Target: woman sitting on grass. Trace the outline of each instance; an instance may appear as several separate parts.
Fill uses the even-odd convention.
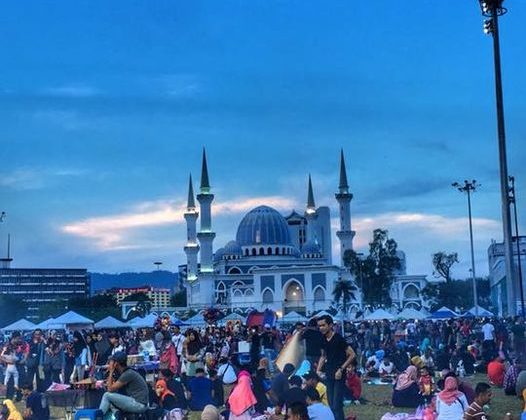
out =
[[[418,371],[416,366],[411,365],[402,373],[398,377],[395,384],[392,399],[392,403],[394,407],[415,408],[421,405],[423,401],[417,381],[418,377]]]

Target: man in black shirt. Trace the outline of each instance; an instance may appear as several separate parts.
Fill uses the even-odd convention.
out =
[[[315,365],[319,361],[321,354],[321,350],[323,346],[324,342],[324,337],[317,328],[317,322],[316,318],[312,318],[309,322],[306,329],[302,332],[302,337],[305,341],[306,354],[306,358],[310,363],[313,370]]]
[[[321,333],[324,337],[323,351],[318,364],[318,374],[321,375],[325,372],[328,399],[330,407],[334,414],[336,420],[344,420],[343,402],[345,387],[345,376],[347,368],[355,357],[355,353],[342,336],[334,332],[333,327],[333,320],[331,316],[326,315],[318,318],[318,327]]]

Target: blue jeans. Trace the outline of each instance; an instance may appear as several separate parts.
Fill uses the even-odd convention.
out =
[[[119,410],[128,413],[144,413],[148,407],[146,405],[139,402],[132,398],[132,397],[112,392],[105,392],[102,398],[99,409],[105,414],[111,409],[114,411]]]
[[[345,377],[337,381],[334,377],[334,373],[332,373],[327,375],[326,388],[327,386],[327,394],[329,405],[333,413],[336,420],[343,420],[345,419],[343,407],[343,403],[345,388]]]

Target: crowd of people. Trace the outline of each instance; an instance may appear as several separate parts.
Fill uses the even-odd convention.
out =
[[[419,409],[430,419],[487,419],[484,411],[494,387],[501,387],[507,395],[526,397],[526,370],[522,371],[522,361],[525,354],[525,327],[522,319],[467,319],[439,321],[366,321],[345,324],[344,332],[326,315],[282,329],[269,325],[249,326],[233,321],[223,327],[181,328],[160,320],[154,328],[115,331],[34,331],[27,337],[15,332],[3,343],[0,355],[6,395],[1,416],[6,419],[49,419],[49,408],[45,401],[45,391],[53,384],[75,384],[90,377],[103,382],[105,391],[98,407],[107,418],[128,413],[141,413],[150,418],[181,418],[188,412],[198,412],[204,420],[215,420],[221,417],[246,420],[260,416],[272,417],[284,415],[296,420],[345,420],[344,405],[369,403],[362,391],[363,382],[373,385],[392,384],[391,406]],[[477,372],[487,374],[487,381],[473,387],[464,378]],[[135,361],[156,361],[155,374],[147,374]],[[26,411],[21,415],[12,402],[26,398]],[[293,342],[295,336],[302,345],[297,349],[282,350]]]

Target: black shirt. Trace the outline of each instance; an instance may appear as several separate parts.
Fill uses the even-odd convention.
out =
[[[326,358],[324,368],[326,374],[332,376],[336,373],[336,372],[345,362],[347,358],[346,352],[348,345],[342,336],[335,332],[330,340],[324,338],[323,349],[325,350],[325,354]]]
[[[321,354],[321,349],[324,344],[324,338],[322,334],[318,331],[313,329],[307,328],[303,333],[303,339],[305,340],[306,352],[306,356],[311,357],[319,357]]]
[[[290,387],[285,393],[285,403],[289,408],[292,404],[296,403],[299,403],[306,404],[306,399],[305,392],[300,388],[296,386],[292,387]]]

